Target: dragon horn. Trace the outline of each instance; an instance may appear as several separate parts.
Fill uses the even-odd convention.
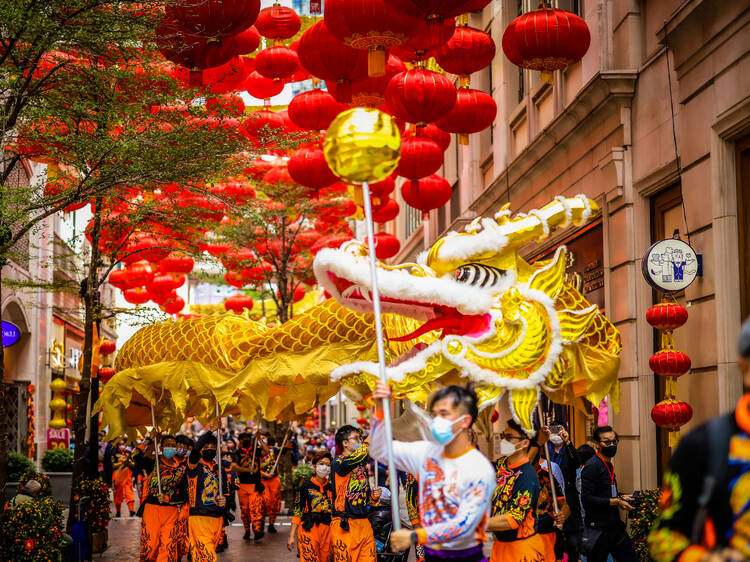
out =
[[[508,247],[519,247],[531,242],[546,239],[555,228],[566,226],[571,223],[578,225],[586,222],[599,211],[598,205],[583,194],[570,198],[559,196],[539,210],[532,210],[528,214],[520,213],[510,220],[506,216],[499,216],[497,220],[501,231],[508,238]]]

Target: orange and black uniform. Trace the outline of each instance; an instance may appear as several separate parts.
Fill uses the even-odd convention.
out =
[[[263,488],[264,486],[263,494],[264,512],[268,517],[269,525],[273,525],[281,508],[281,483],[278,474],[274,469],[274,467],[279,450],[275,447],[269,447],[269,452],[263,459],[261,466],[262,472],[274,475],[270,478],[262,478]]]
[[[540,484],[540,490],[537,505],[538,510],[537,515],[537,532],[544,542],[546,560],[558,560],[557,552],[562,545],[557,545],[557,536],[554,517],[555,515],[550,478],[550,474],[546,468],[539,466],[536,469],[537,476]],[[559,482],[555,478],[555,490],[558,502],[565,502],[565,497],[561,494],[562,488]],[[559,552],[559,559],[562,559],[562,552]]]
[[[225,510],[216,503],[219,496],[218,466],[215,460],[208,461],[201,459],[201,451],[211,437],[211,433],[206,433],[198,440],[189,457],[187,474],[190,511],[188,521],[189,551],[192,562],[217,562],[216,546],[221,539]],[[227,489],[226,472],[221,470],[223,495],[228,495]]]
[[[331,528],[333,555],[334,562],[375,562],[376,554],[373,533],[368,517],[370,506],[374,501],[372,497],[367,474],[367,465],[369,461],[369,447],[365,443],[352,453],[336,457],[332,464],[333,508]]]
[[[142,518],[141,529],[141,548],[140,561],[177,562],[180,557],[180,541],[182,530],[178,521],[182,506],[188,498],[186,471],[188,466],[174,458],[170,459],[160,456],[159,461],[162,494],[167,496],[167,501],[162,503],[158,500],[159,487],[156,469],[152,472],[143,484],[143,501],[139,509],[139,514]]]
[[[297,543],[301,562],[328,562],[331,555],[331,539],[330,530],[332,507],[333,487],[329,479],[322,482],[316,476],[301,483],[295,497],[293,523],[298,525]]]
[[[131,514],[135,511],[134,506],[134,492],[131,453],[127,448],[122,448],[116,453],[113,464],[113,475],[114,497],[115,509],[119,517],[122,502],[125,501]]]
[[[259,463],[259,451],[255,450],[256,456],[255,460],[256,470],[252,472],[237,472],[238,480],[238,487],[237,494],[239,502],[241,518],[246,532],[253,530],[258,533],[263,531],[264,517],[264,503],[262,493],[264,489],[261,479],[260,469],[256,467]],[[234,455],[234,463],[242,467],[250,468],[253,455],[253,447],[241,447]]]

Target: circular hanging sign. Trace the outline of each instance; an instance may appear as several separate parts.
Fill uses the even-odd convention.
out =
[[[692,247],[678,238],[670,238],[658,242],[652,245],[645,254],[642,260],[642,272],[645,279],[656,290],[666,293],[673,293],[682,291],[694,281],[698,273],[698,257]]]
[[[21,332],[19,328],[15,325],[9,322],[2,321],[1,329],[2,329],[2,347],[8,347],[18,342],[21,336]]]

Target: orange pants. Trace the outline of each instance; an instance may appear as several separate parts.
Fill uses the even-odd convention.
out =
[[[536,534],[533,536],[510,542],[495,541],[490,558],[490,562],[546,562],[545,555],[545,546],[544,541],[540,535]]]
[[[175,522],[176,534],[176,541],[178,544],[178,560],[181,560],[185,556],[187,556],[189,550],[188,535],[189,504],[186,502],[180,507],[176,523]]]
[[[127,468],[123,468],[113,471],[114,499],[115,509],[119,514],[123,500],[127,503],[128,508],[131,512],[135,511],[134,506],[134,492],[131,469]]]
[[[539,534],[544,544],[545,550],[544,552],[545,560],[549,562],[555,562],[556,560],[555,550],[556,538],[556,534],[554,531],[550,533]]]
[[[188,521],[189,547],[189,551],[192,562],[217,562],[217,558],[216,547],[221,536],[221,532],[223,528],[223,519],[220,517],[198,516],[189,516]]]
[[[264,506],[263,497],[260,493],[256,492],[254,484],[245,484],[239,483],[237,491],[241,516],[245,530],[250,532],[251,528],[256,532],[262,531],[264,520]]]
[[[297,542],[300,559],[300,562],[329,562],[331,555],[331,539],[330,526],[319,523],[313,526],[309,532],[305,531],[302,526],[298,526]]]
[[[151,504],[146,504],[143,513],[141,527],[140,562],[179,562],[179,547],[177,522],[179,517],[180,507],[176,506],[163,506]]]
[[[281,508],[281,487],[280,478],[277,476],[270,479],[263,479],[262,481],[265,488],[263,494],[265,513],[268,517],[270,525],[273,525]]]
[[[333,518],[331,525],[331,532],[333,556],[333,562],[376,562],[376,552],[372,528],[368,519],[348,519],[349,531],[341,529],[341,518]]]

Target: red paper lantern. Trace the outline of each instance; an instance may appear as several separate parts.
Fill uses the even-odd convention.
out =
[[[116,344],[112,341],[105,338],[101,340],[100,344],[99,349],[101,355],[108,355],[112,353],[116,350]]]
[[[688,312],[686,308],[676,303],[667,302],[663,302],[649,308],[646,314],[646,318],[648,323],[657,330],[670,332],[680,327],[685,324],[688,318]]]
[[[210,38],[221,38],[237,33],[253,25],[260,13],[260,0],[174,0],[166,5],[166,15],[179,21],[183,26],[195,34]]]
[[[126,289],[123,293],[124,299],[128,302],[132,304],[138,305],[143,304],[147,302],[151,299],[151,295],[144,288],[140,287],[130,289]]]
[[[398,238],[388,233],[380,232],[375,234],[375,254],[378,259],[383,260],[393,257],[399,252],[401,244]]]
[[[184,300],[179,296],[173,296],[164,301],[161,305],[161,309],[168,314],[177,314],[184,308],[185,304]]]
[[[255,26],[260,34],[269,39],[279,40],[280,39],[287,39],[294,36],[299,30],[301,26],[301,17],[291,8],[274,3],[274,5],[265,8],[261,10],[255,22]]]
[[[437,127],[447,132],[459,134],[459,144],[468,144],[468,135],[486,129],[494,122],[497,112],[497,104],[491,96],[481,91],[467,88],[458,90],[456,103],[449,113],[436,122]]]
[[[379,182],[369,185],[370,192],[372,197],[385,198],[395,190],[395,179],[392,175]]]
[[[206,98],[206,109],[213,115],[224,115],[238,117],[244,113],[245,106],[244,102],[240,96],[231,94],[220,96]]]
[[[649,365],[652,371],[658,375],[678,377],[688,372],[691,368],[691,359],[687,354],[677,351],[661,350],[651,356],[649,360]]]
[[[260,132],[265,131],[268,135],[276,132],[284,127],[283,118],[274,111],[264,109],[248,114],[242,124],[248,135],[257,137]]]
[[[467,12],[467,6],[471,7],[477,3],[477,0],[385,0],[401,10],[409,13],[422,16],[427,20],[440,20],[460,15]]]
[[[248,55],[256,50],[260,44],[260,34],[255,26],[251,26],[239,33],[231,36],[231,41],[237,55]]]
[[[296,151],[290,158],[287,164],[289,174],[294,181],[299,184],[314,190],[320,189],[337,182],[337,178],[331,171],[327,163],[322,149],[315,147],[302,147]]]
[[[121,271],[123,272],[124,288],[133,288],[144,285],[153,279],[155,272],[148,262],[142,261],[132,264]],[[110,279],[115,272],[111,272]]]
[[[115,374],[115,370],[111,367],[106,366],[98,368],[98,376],[99,380],[103,383],[107,383]]]
[[[320,79],[336,83],[336,100],[342,103],[348,103],[351,99],[351,82],[367,77],[367,55],[364,51],[346,46],[329,32],[324,21],[319,21],[305,31],[301,38],[298,49],[300,64],[312,74]]]
[[[357,424],[361,426],[368,425],[368,421],[367,419],[363,417],[360,417],[356,419]]]
[[[412,207],[427,213],[444,205],[450,200],[452,193],[452,189],[450,183],[443,177],[434,174],[417,180],[406,181],[401,188],[401,192],[405,202]]]
[[[246,295],[235,295],[226,299],[224,304],[227,311],[232,311],[238,314],[242,313],[244,309],[252,310],[254,303],[252,298]]]
[[[584,56],[590,46],[590,33],[585,21],[571,12],[550,8],[541,8],[521,15],[512,21],[503,33],[502,46],[506,56],[513,64],[527,69],[541,71],[543,80],[552,84],[552,71],[561,70],[578,61]]]
[[[274,165],[273,160],[257,157],[250,162],[247,166],[243,168],[244,173],[256,181],[260,181],[263,177]]]
[[[170,293],[175,289],[174,285],[174,281],[171,275],[167,274],[162,274],[154,277],[152,281],[146,285],[146,289],[148,292],[150,297],[162,298],[166,295]]]
[[[199,243],[199,249],[207,252],[214,257],[218,257],[227,253],[231,248],[231,244],[224,242],[208,242],[204,243]]]
[[[283,81],[279,81],[263,76],[256,70],[251,72],[244,85],[245,90],[253,97],[263,100],[267,100],[274,96],[278,95],[283,90],[284,86]]]
[[[308,130],[326,130],[337,115],[346,109],[346,106],[337,102],[333,96],[324,90],[316,89],[298,94],[294,97],[289,104],[288,109],[288,114],[293,123],[302,128]]]
[[[284,46],[274,46],[262,50],[255,56],[255,68],[258,73],[267,78],[279,81],[292,75],[297,69],[299,65],[299,59],[296,51]]]
[[[420,20],[419,24],[412,30],[409,40],[402,44],[401,46],[392,48],[391,52],[406,62],[414,62],[424,60],[429,58],[453,36],[456,28],[456,22],[454,18],[446,18],[439,22],[433,22],[429,26],[425,20]]]
[[[443,151],[447,150],[450,145],[451,138],[449,133],[438,128],[435,124],[431,123],[424,126],[417,127],[413,126],[406,130],[404,134],[404,138],[415,137],[421,137],[433,140],[438,144]]]
[[[461,26],[456,28],[455,32],[451,39],[435,52],[435,58],[441,68],[450,73],[459,75],[459,87],[469,87],[469,75],[486,67],[491,63],[496,51],[496,46],[490,35],[478,29],[466,26]]]
[[[397,57],[392,55],[388,57],[384,75],[376,77],[370,77],[352,82],[351,86],[352,94],[351,106],[377,108],[385,103],[385,89],[392,78],[398,74],[406,70],[405,64]],[[329,92],[336,96],[336,85],[333,83],[326,83]]]
[[[356,408],[359,412],[363,412],[367,410],[367,406],[361,404],[357,404],[356,407]]]
[[[282,163],[271,168],[264,176],[261,181],[268,184],[278,185],[285,184],[292,185],[295,183],[293,179],[290,175],[286,163]]]
[[[190,273],[194,267],[194,261],[192,257],[184,255],[175,254],[171,254],[159,262],[157,269],[162,272],[175,273]]]
[[[399,176],[410,179],[419,179],[433,174],[439,170],[443,163],[443,152],[438,144],[434,141],[424,137],[409,137],[402,143],[401,152],[401,157],[396,168],[396,172]]]
[[[306,293],[304,287],[299,286],[294,289],[292,297],[293,298],[293,302],[296,303],[300,301],[305,297]]]
[[[652,408],[651,417],[655,424],[670,431],[675,431],[691,420],[693,413],[692,407],[684,401],[667,398],[658,403]]]
[[[390,198],[385,202],[376,209],[373,209],[372,216],[374,222],[381,224],[386,223],[396,218],[400,211],[400,205],[394,200]]]
[[[282,118],[284,122],[284,131],[287,133],[298,133],[305,132],[305,130],[297,126],[289,117],[288,113],[288,109],[284,109],[279,111],[278,113]]]
[[[368,74],[372,77],[383,76],[386,72],[387,49],[402,44],[408,39],[412,29],[418,24],[418,19],[408,15],[382,0],[327,0],[324,15],[326,25],[330,33],[349,46],[358,49],[368,50]]]
[[[401,73],[392,78],[386,89],[385,96],[387,106],[390,112],[396,117],[412,123],[425,124],[436,121],[447,114],[453,107],[456,102],[456,89],[448,78],[436,72],[421,68],[415,68]]]

